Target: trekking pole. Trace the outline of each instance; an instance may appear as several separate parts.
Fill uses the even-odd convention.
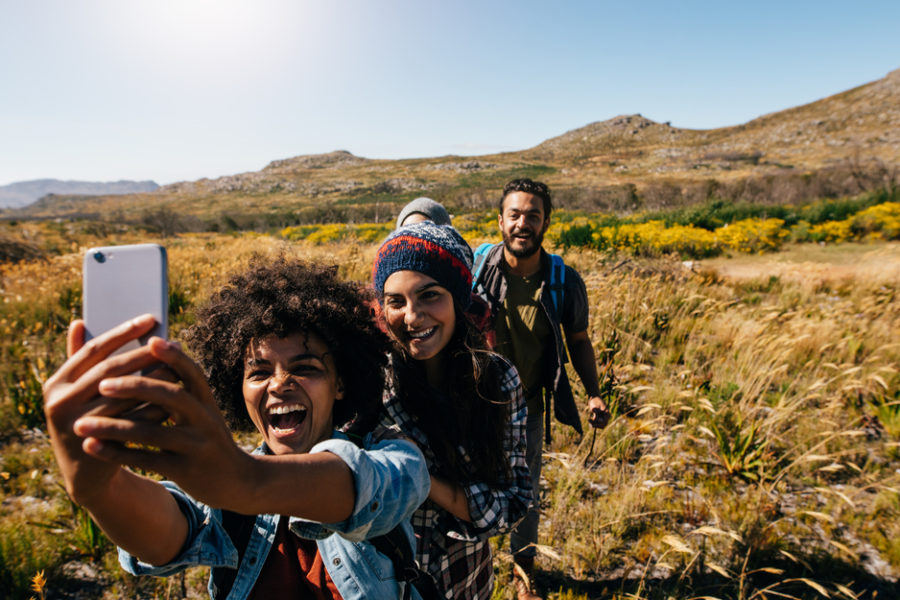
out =
[[[592,455],[596,437],[597,429],[592,427],[592,435],[590,444],[588,452],[584,460],[583,465],[586,468]]]

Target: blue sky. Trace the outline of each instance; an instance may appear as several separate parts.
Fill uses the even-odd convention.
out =
[[[369,158],[405,158],[520,150],[588,123],[634,112],[677,127],[704,129],[743,123],[764,114],[809,102],[880,78],[900,66],[900,2],[723,1],[546,2],[391,0],[0,0],[0,184],[40,178],[91,180],[152,179],[161,184],[258,170],[274,159],[344,149]]]

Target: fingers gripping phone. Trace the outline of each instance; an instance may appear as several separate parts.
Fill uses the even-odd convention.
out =
[[[120,348],[116,353],[124,352],[138,347],[152,336],[165,338],[167,334],[168,294],[167,269],[167,257],[165,248],[156,244],[139,244],[90,248],[83,258],[83,316],[85,323],[85,341],[97,336],[123,322],[146,313],[153,314],[157,322],[156,327],[147,335]]]

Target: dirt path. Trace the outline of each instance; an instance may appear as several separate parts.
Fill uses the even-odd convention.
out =
[[[839,284],[861,279],[868,281],[895,285],[900,282],[900,242],[888,243],[824,245],[806,244],[789,246],[777,253],[764,255],[740,255],[730,258],[721,257],[692,262],[689,266],[694,270],[711,269],[725,277],[737,279],[756,279],[776,276],[783,280]]]

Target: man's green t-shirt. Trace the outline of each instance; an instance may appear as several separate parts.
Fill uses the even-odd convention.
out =
[[[540,303],[541,274],[537,273],[529,277],[520,277],[507,272],[507,295],[495,321],[496,351],[510,359],[515,366],[521,379],[529,415],[537,415],[543,411],[542,386],[546,365],[545,354],[554,352],[552,328],[546,314]]]

